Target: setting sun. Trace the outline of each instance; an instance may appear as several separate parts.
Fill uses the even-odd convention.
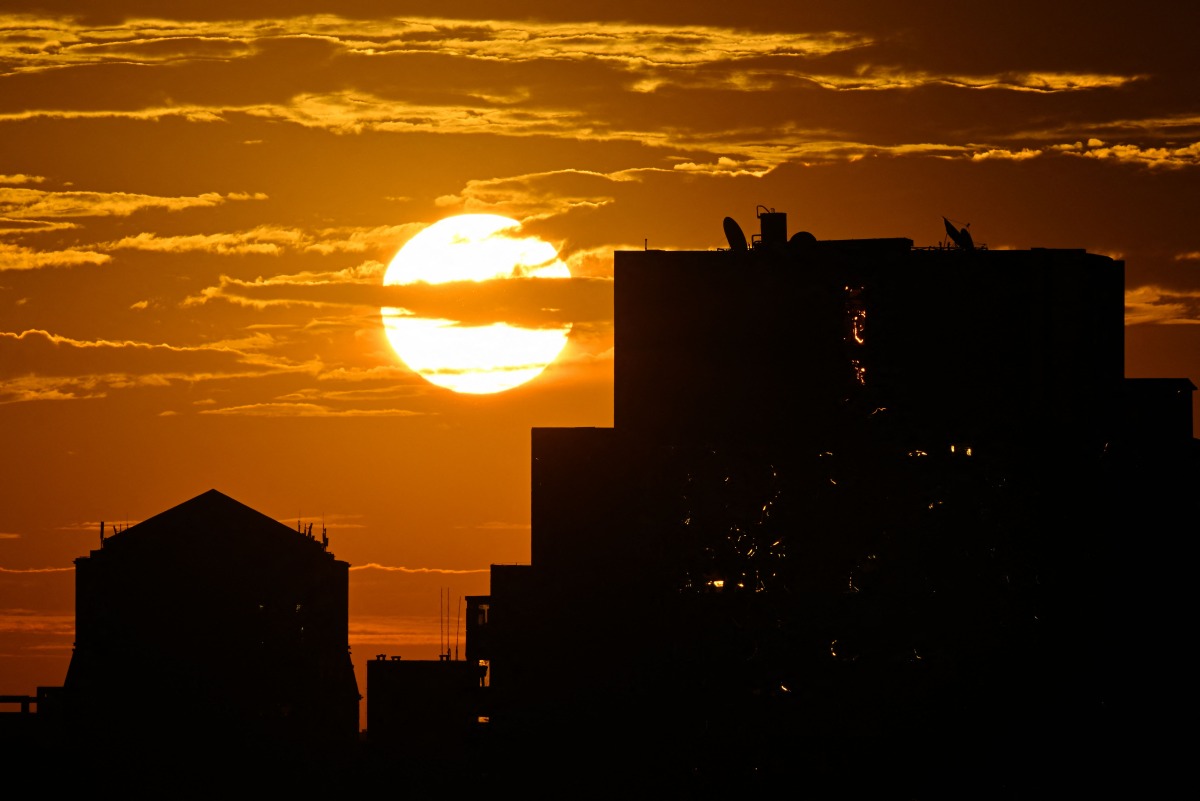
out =
[[[460,393],[487,394],[511,389],[535,378],[556,358],[566,344],[571,325],[548,328],[526,328],[499,321],[486,325],[466,325],[457,319],[420,317],[397,307],[382,307],[381,312],[388,340],[401,361],[431,383]],[[503,216],[488,214],[465,214],[444,219],[419,232],[396,253],[385,274],[384,285],[439,284],[457,281],[485,281],[530,278],[570,278],[570,272],[550,243],[520,233],[520,222]]]

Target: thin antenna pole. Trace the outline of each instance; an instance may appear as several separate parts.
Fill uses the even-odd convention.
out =
[[[454,659],[458,662],[459,654],[460,623],[462,615],[462,597],[460,594],[458,601],[458,607],[455,624],[456,632]]]

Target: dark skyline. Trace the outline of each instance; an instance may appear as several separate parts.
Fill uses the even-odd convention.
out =
[[[1078,9],[1025,2],[965,9],[934,2],[757,6],[610,3],[599,9],[529,1],[503,9],[410,2],[153,4],[8,1],[0,12],[0,435],[6,458],[0,470],[0,674],[18,695],[62,681],[74,639],[74,558],[95,548],[101,521],[127,527],[213,487],[287,526],[327,527],[334,552],[350,565],[349,635],[359,686],[374,653],[433,660],[442,646],[440,598],[486,595],[490,565],[531,561],[531,429],[615,425],[614,252],[715,249],[727,246],[722,220],[732,216],[752,235],[758,205],[777,209],[820,241],[905,237],[921,248],[946,239],[945,220],[990,252],[1080,248],[1124,263],[1122,358],[1126,377],[1200,382],[1196,207],[1200,128],[1192,27],[1178,4]],[[388,264],[417,235],[466,214],[501,214],[556,251],[571,278],[389,285]],[[562,351],[531,380],[495,395],[460,394],[428,380],[432,375],[504,373],[514,357],[483,368],[440,359],[414,368],[415,352],[388,339],[383,310],[401,307],[464,327],[571,328]],[[523,279],[535,266],[506,252],[490,272]]]
[[[615,425],[531,429],[531,562],[491,565],[488,593],[467,597],[465,658],[445,647],[437,661],[364,654],[370,718],[363,724],[349,645],[349,563],[334,558],[324,531],[287,527],[213,489],[111,536],[76,562],[76,647],[63,687],[39,687],[36,714],[6,716],[8,741],[48,760],[75,759],[113,737],[185,770],[203,760],[223,769],[366,786],[397,770],[424,782],[448,770],[471,787],[548,786],[589,777],[598,788],[638,780],[655,793],[796,783],[822,793],[840,785],[927,797],[952,790],[1017,798],[1050,781],[1091,789],[1135,782],[1138,764],[1170,741],[1136,731],[1152,719],[1143,697],[1169,698],[1172,680],[1151,689],[1136,657],[1111,653],[1145,611],[1153,551],[1125,533],[1136,519],[1157,539],[1194,514],[1200,454],[1191,424],[1193,383],[1181,378],[1129,379],[1122,369],[1124,263],[1080,249],[991,251],[959,236],[928,249],[904,238],[827,240],[788,230],[786,213],[760,207],[754,235],[727,220],[727,249],[617,251]],[[1170,616],[1135,629],[1143,635],[1170,630]],[[1097,761],[1130,761],[1107,776],[1095,772]],[[963,297],[975,298],[969,320],[955,314]],[[1076,746],[1071,755],[1053,753],[1063,737]]]

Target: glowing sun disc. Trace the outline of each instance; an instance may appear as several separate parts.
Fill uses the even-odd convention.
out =
[[[417,317],[400,308],[384,307],[380,310],[387,338],[399,359],[431,383],[460,393],[481,394],[497,393],[524,384],[542,373],[564,348],[572,325],[550,328],[528,328],[498,322],[487,325],[461,325],[459,320]],[[446,218],[420,231],[395,254],[382,279],[385,285],[438,284],[453,281],[486,281],[525,277],[548,278],[570,278],[570,273],[553,246],[538,238],[521,235],[518,221],[494,214],[466,214]]]

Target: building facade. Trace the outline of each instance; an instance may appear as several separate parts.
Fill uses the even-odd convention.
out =
[[[101,547],[76,560],[76,640],[64,686],[63,713],[70,716],[70,730],[84,742],[121,741],[168,748],[217,747],[234,751],[283,747],[324,749],[357,742],[359,694],[348,645],[348,562],[335,559],[324,533],[290,528],[213,489],[117,533],[101,532]]]
[[[909,239],[819,241],[805,232],[787,237],[785,214],[761,213],[762,233],[715,251],[622,251],[615,254],[615,387],[613,428],[533,429],[531,565],[493,567],[486,631],[473,632],[490,667],[491,726],[527,752],[575,760],[580,771],[600,765],[676,778],[801,774],[852,761],[897,770],[942,758],[988,770],[1034,770],[1042,754],[1020,763],[1021,747],[1064,731],[1102,749],[1130,695],[1122,656],[1112,653],[1113,640],[1126,634],[1122,596],[1123,526],[1145,502],[1145,464],[1125,457],[1142,434],[1131,425],[1130,398],[1139,398],[1138,420],[1167,414],[1176,454],[1152,469],[1194,489],[1197,476],[1188,380],[1134,390],[1124,377],[1124,262],[1078,250],[1004,250],[952,245],[918,249]],[[1158,500],[1160,518],[1193,512],[1195,491]]]

